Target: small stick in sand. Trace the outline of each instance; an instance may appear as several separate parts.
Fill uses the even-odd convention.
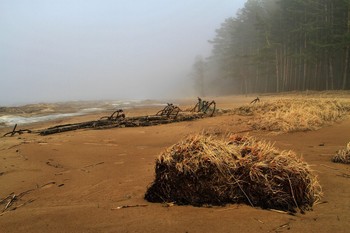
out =
[[[23,192],[17,195],[17,197],[21,198],[23,196],[28,193],[33,191],[37,189],[30,189],[28,190]]]
[[[329,166],[328,165],[320,164],[322,166],[335,170],[340,170],[340,169]]]
[[[56,184],[56,182],[55,181],[51,181],[47,183],[40,186],[40,188],[42,188],[48,185],[52,184]]]
[[[16,206],[11,210],[15,210],[25,205],[33,202],[34,200],[35,199],[31,199],[17,206]]]
[[[30,199],[32,200],[29,200],[19,205],[14,207],[13,209],[6,211],[4,210],[1,214],[0,212],[0,216],[2,216],[7,213],[11,211],[15,210],[21,207],[34,201],[34,199]]]
[[[258,96],[257,98],[255,98],[252,102],[251,100],[250,104],[254,104],[258,102],[260,102],[260,100]]]
[[[341,172],[343,173],[340,175],[336,175],[339,176],[346,178],[350,178],[350,174],[345,173]]]
[[[5,207],[2,212],[6,211],[13,203],[17,198],[17,197],[14,193],[13,195]]]
[[[149,205],[146,204],[138,204],[134,205],[127,205],[119,206],[115,208],[110,209],[112,210],[117,210],[126,208],[137,207],[145,207]]]
[[[257,218],[254,218],[255,220],[263,224],[265,223],[261,220]]]
[[[17,125],[16,123],[11,134],[12,137],[15,133],[16,127],[17,129]]]
[[[98,163],[89,165],[82,167],[85,168],[86,168],[99,165],[103,164],[105,162],[100,162]]]
[[[280,210],[272,209],[267,209],[269,210],[277,213],[286,214],[290,214],[290,212],[288,212]]]
[[[4,203],[7,199],[11,198],[14,193],[12,193],[10,194],[6,197],[1,200],[0,199],[0,204]]]

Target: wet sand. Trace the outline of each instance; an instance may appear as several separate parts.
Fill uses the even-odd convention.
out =
[[[0,199],[12,193],[19,194],[29,190],[13,206],[23,205],[12,211],[0,212],[0,232],[179,232],[348,232],[350,228],[350,177],[350,165],[332,163],[330,160],[337,150],[343,148],[350,139],[350,119],[316,131],[275,135],[267,132],[249,132],[252,135],[275,142],[278,149],[293,150],[304,157],[318,175],[324,194],[321,204],[315,206],[313,211],[309,211],[304,214],[299,213],[294,216],[244,205],[230,205],[210,208],[187,206],[166,206],[160,203],[150,203],[142,199],[148,185],[153,181],[155,158],[166,148],[188,135],[205,131],[214,134],[221,134],[239,132],[248,129],[246,124],[249,118],[235,115],[225,115],[201,120],[148,127],[130,128],[121,128],[102,130],[81,130],[46,136],[28,134],[12,137],[0,138]],[[34,124],[27,127],[37,128],[94,119],[102,114],[95,114]],[[239,104],[250,102],[251,97],[238,99],[222,98],[217,100],[219,108],[231,108]],[[127,115],[147,115],[160,108],[146,108],[126,111]],[[127,205],[135,207],[117,209]],[[1,134],[8,129],[1,129]],[[192,103],[184,101],[184,105]]]

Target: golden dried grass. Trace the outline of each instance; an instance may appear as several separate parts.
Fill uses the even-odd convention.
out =
[[[332,159],[333,162],[336,163],[350,164],[350,142],[349,142],[346,147],[345,149],[338,150],[336,154]]]
[[[199,206],[208,204],[217,205],[223,205],[227,203],[245,203],[255,206],[292,211],[296,209],[305,210],[310,208],[321,198],[321,188],[316,177],[312,172],[308,164],[291,151],[277,151],[272,144],[249,137],[232,136],[226,139],[219,139],[203,135],[192,135],[169,148],[164,151],[156,161],[156,178],[145,194],[147,200],[153,202],[174,202],[178,204],[189,204]]]
[[[294,98],[288,99],[280,99],[279,100],[262,102],[255,104],[245,105],[235,110],[237,114],[244,115],[250,115],[254,117],[250,123],[254,129],[281,132],[290,132],[301,131],[316,130],[326,125],[328,125],[345,118],[350,111],[350,103],[344,100],[340,100],[325,98],[314,99],[312,98]]]

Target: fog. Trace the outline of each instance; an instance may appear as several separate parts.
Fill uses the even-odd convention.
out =
[[[243,7],[245,0],[182,0],[178,1],[162,0],[58,0],[1,0],[0,5],[0,105],[8,105],[41,102],[112,99],[155,99],[183,97],[193,95],[193,87],[190,74],[194,58],[198,55],[205,57],[210,54],[211,46],[207,41],[215,37],[215,31],[226,18],[234,16],[238,9]]]

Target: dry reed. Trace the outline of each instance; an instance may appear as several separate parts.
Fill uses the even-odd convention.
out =
[[[282,99],[275,101],[260,102],[256,104],[245,105],[235,110],[237,114],[244,115],[249,115],[253,116],[253,120],[250,122],[253,128],[259,130],[264,130],[282,132],[289,132],[302,131],[315,130],[339,120],[344,119],[350,111],[350,103],[348,102],[333,99],[323,98],[318,99],[306,98],[295,98],[293,99]]]
[[[350,142],[349,142],[346,147],[345,149],[338,150],[336,154],[332,159],[333,162],[336,163],[350,164]]]
[[[181,205],[191,204],[196,206],[207,205],[223,205],[229,203],[245,203],[258,207],[293,211],[299,209],[303,211],[312,207],[321,197],[321,188],[316,177],[306,163],[291,151],[277,151],[272,144],[249,137],[232,136],[227,139],[219,139],[203,135],[193,135],[165,150],[156,161],[155,179],[144,196],[147,200],[153,202],[174,202]]]

